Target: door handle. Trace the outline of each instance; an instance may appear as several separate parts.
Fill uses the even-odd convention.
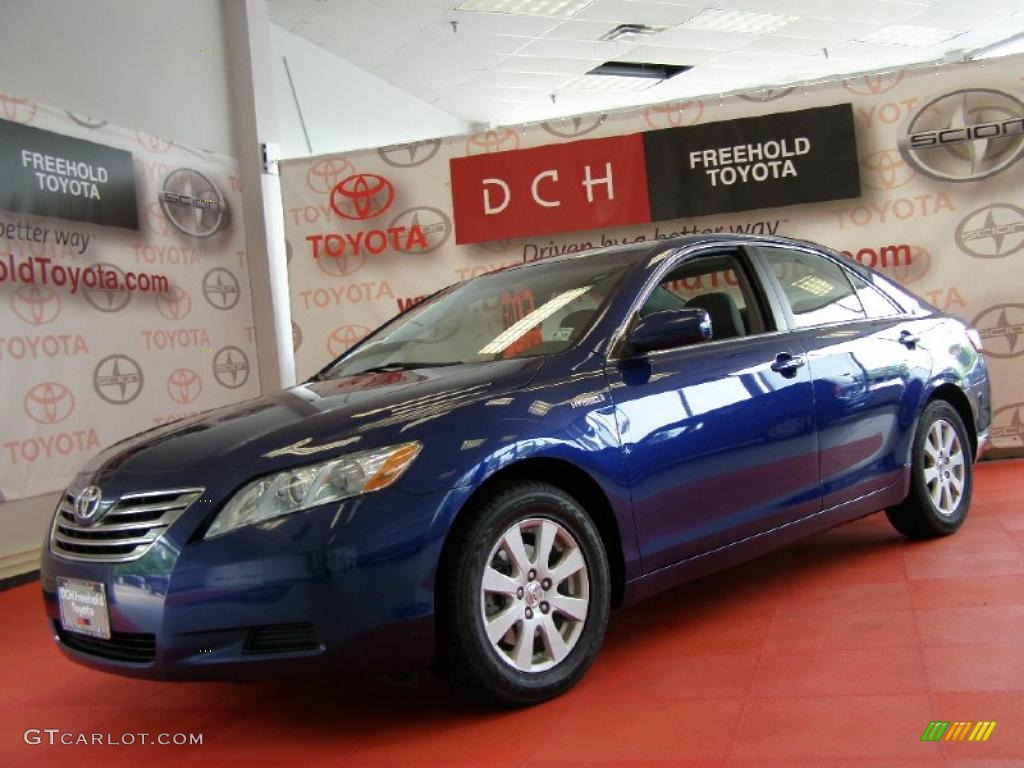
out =
[[[909,348],[913,348],[920,340],[920,336],[907,330],[902,330],[899,336],[899,342]]]
[[[803,355],[793,355],[789,353],[779,353],[771,364],[771,369],[786,376],[791,376],[795,374],[796,370],[805,365],[806,361]]]

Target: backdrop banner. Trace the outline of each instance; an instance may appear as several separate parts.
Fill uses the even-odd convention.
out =
[[[60,490],[93,454],[126,436],[192,414],[259,394],[236,160],[0,92],[0,390],[3,394],[0,415],[0,502]]]
[[[1024,307],[1024,206],[1019,199],[1024,179],[1024,107],[1020,74],[1024,56],[851,78],[815,86],[761,90],[727,98],[691,99],[602,115],[590,115],[403,145],[284,162],[281,173],[287,232],[294,341],[299,375],[310,375],[396,313],[443,286],[508,265],[606,245],[645,242],[681,234],[718,232],[785,235],[822,242],[893,278],[943,310],[958,315],[980,331],[991,371],[995,412],[992,436],[996,448],[1024,449]],[[617,139],[617,156],[636,163],[635,135],[647,142],[665,142],[677,158],[655,185],[647,182],[663,172],[649,167],[644,185],[614,187],[624,206],[644,206],[675,219],[626,225],[606,208],[604,224],[546,236],[544,228],[587,195],[586,170],[543,164],[564,157],[589,160],[594,201],[604,200],[608,187],[597,182],[608,173],[598,157],[580,157],[571,145],[582,140]],[[475,166],[498,168],[493,178],[509,179],[509,212],[535,228],[488,231],[478,223],[466,236],[479,242],[457,245],[453,223],[461,193],[450,168]],[[736,148],[745,162],[767,149],[765,142],[785,138],[801,183],[811,187],[782,195],[783,188],[754,180],[741,183]],[[526,214],[513,207],[530,196],[535,179],[537,196],[549,203],[564,199],[562,209],[534,204]],[[502,186],[488,185],[492,209],[505,202]],[[465,193],[468,201],[482,209],[485,195],[482,187]],[[803,167],[816,147],[839,147]],[[856,148],[857,168],[843,155],[842,147]],[[840,111],[852,114],[854,139]],[[731,197],[715,200],[715,190],[727,188]],[[558,168],[558,179],[536,174]],[[722,210],[700,216],[686,212]]]

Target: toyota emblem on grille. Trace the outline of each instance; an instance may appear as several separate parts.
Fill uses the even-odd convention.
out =
[[[101,489],[95,485],[90,485],[83,489],[76,499],[74,505],[74,516],[78,521],[88,523],[95,522],[94,518],[99,510],[102,493]]]

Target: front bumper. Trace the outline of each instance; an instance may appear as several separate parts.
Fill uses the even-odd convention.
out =
[[[415,496],[391,489],[284,517],[206,541],[193,539],[197,520],[181,518],[142,558],[122,564],[73,561],[44,549],[41,574],[46,613],[55,640],[64,654],[81,664],[125,675],[168,680],[242,679],[289,674],[312,668],[401,668],[429,664],[433,657],[434,576],[444,537],[436,522],[449,517],[446,510],[461,502],[459,490]],[[111,641],[93,641],[61,629],[56,580],[62,576],[105,584],[112,635]]]

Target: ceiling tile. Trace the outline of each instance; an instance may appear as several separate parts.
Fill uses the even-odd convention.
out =
[[[904,23],[910,25],[932,27],[960,31],[964,31],[989,22],[998,22],[1006,18],[1004,14],[979,9],[975,11],[972,4],[970,12],[966,12],[964,4],[943,2],[933,7],[922,10],[921,14],[908,18]],[[1020,10],[1024,10],[1023,4]]]
[[[693,30],[676,28],[667,30],[650,39],[650,45],[681,47],[709,50],[726,51],[740,48],[758,39],[760,35],[720,32],[704,30]]]
[[[508,57],[490,68],[495,71],[562,74],[578,74],[588,71],[604,62],[604,59],[570,59],[553,57],[515,56]]]
[[[557,25],[562,19],[531,16],[493,13],[452,11],[442,15],[445,22],[456,21],[460,32],[528,36],[539,36]]]
[[[543,38],[531,43],[518,51],[517,55],[590,59],[598,59],[602,61],[607,61],[620,56],[633,46],[628,43],[623,43],[600,41],[580,41]]]
[[[839,41],[852,40],[877,30],[884,25],[861,22],[845,21],[834,19],[823,19],[806,17],[796,20],[775,34],[782,37],[792,37],[822,41]]]
[[[635,46],[616,59],[626,61],[683,66],[691,66],[705,61],[719,54],[719,51],[643,44]]]
[[[476,54],[480,53],[511,54],[530,42],[530,38],[524,37],[489,34],[479,34],[460,32],[452,34],[452,30],[434,26],[423,29],[402,48],[412,54],[423,51],[425,56],[439,50],[452,54]]]
[[[470,85],[486,88],[532,88],[550,91],[554,89],[576,75],[561,73],[539,73],[505,72],[489,70],[474,77],[469,81]]]
[[[834,0],[723,0],[713,6],[717,8],[768,13],[782,13],[800,16],[812,15],[833,4]]]
[[[903,22],[907,19],[920,14],[922,10],[920,6],[894,2],[882,2],[878,0],[839,0],[830,4],[826,7],[809,15],[819,18],[824,18],[873,23],[884,25]]]
[[[755,58],[762,53],[774,53],[804,56],[818,56],[823,55],[822,49],[829,45],[819,39],[809,39],[790,37],[784,37],[780,35],[768,35],[754,41],[733,53],[733,55],[746,55],[751,58]]]

